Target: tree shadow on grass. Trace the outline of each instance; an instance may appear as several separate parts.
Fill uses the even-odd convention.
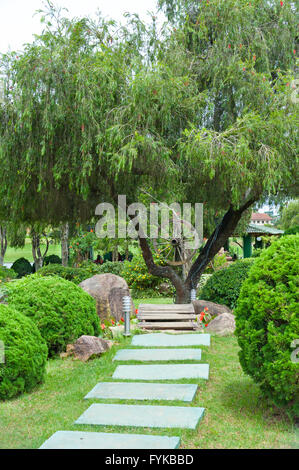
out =
[[[226,408],[230,409],[235,416],[239,416],[241,413],[249,419],[254,421],[258,418],[262,418],[269,425],[275,421],[283,421],[291,425],[290,419],[285,411],[275,406],[268,400],[262,396],[259,386],[254,383],[252,379],[248,377],[244,377],[244,378],[233,380],[224,386],[221,394],[220,399],[225,404]]]

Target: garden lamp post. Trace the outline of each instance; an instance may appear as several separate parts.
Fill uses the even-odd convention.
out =
[[[131,304],[131,300],[130,296],[124,296],[123,299],[123,310],[125,322],[123,335],[126,336],[131,336],[130,329],[130,320]]]

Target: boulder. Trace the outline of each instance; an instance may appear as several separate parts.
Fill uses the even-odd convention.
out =
[[[94,356],[98,356],[105,352],[112,346],[112,342],[97,337],[91,336],[83,335],[73,344],[67,345],[66,353],[63,353],[59,356],[63,358],[72,355],[77,359],[83,361],[87,361],[90,357]]]
[[[206,307],[208,308],[208,312],[211,317],[214,317],[220,315],[224,313],[228,313],[232,314],[232,312],[227,306],[219,304],[204,300],[194,300],[196,301],[192,301],[196,315],[200,315],[200,313],[205,310],[203,309]]]
[[[124,296],[130,296],[130,292],[127,283],[123,278],[113,274],[107,273],[106,274],[96,275],[80,283],[79,286],[93,297],[96,301],[96,306],[98,315],[102,320],[114,318],[118,323],[123,315],[122,304],[122,300]],[[135,311],[135,309],[133,302],[132,303],[132,316]]]
[[[233,314],[227,313],[222,313],[213,319],[208,325],[206,329],[207,334],[208,333],[215,333],[221,336],[232,334],[234,333],[235,329],[235,317]]]

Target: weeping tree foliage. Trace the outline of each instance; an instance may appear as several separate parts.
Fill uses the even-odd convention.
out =
[[[5,97],[0,109],[1,128],[0,133],[0,197],[10,205],[12,217],[31,222],[64,223],[71,221],[89,221],[97,203],[115,201],[117,194],[126,194],[128,203],[138,200],[143,190],[150,188],[155,197],[170,201],[203,202],[206,208],[208,241],[195,260],[185,281],[173,267],[155,265],[149,242],[141,237],[139,241],[146,264],[151,274],[169,279],[176,288],[178,302],[189,302],[190,288],[195,287],[206,266],[237,228],[253,205],[270,197],[293,197],[297,194],[296,179],[298,172],[298,110],[292,88],[296,70],[296,60],[298,12],[293,3],[261,0],[215,0],[207,2],[160,0],[160,5],[168,16],[168,23],[159,29],[154,15],[150,25],[143,24],[136,14],[129,18],[127,27],[118,28],[114,22],[64,19],[49,3],[49,12],[44,16],[45,30],[22,54],[11,53],[2,56],[2,72],[5,77]]]
[[[298,194],[298,106],[294,97],[294,82],[296,70],[296,53],[298,46],[298,10],[294,3],[287,2],[256,0],[251,2],[237,0],[200,2],[188,1],[159,1],[172,25],[170,47],[163,50],[164,62],[177,64],[178,51],[182,51],[189,61],[189,79],[185,83],[186,87],[195,86],[201,99],[196,118],[185,127],[178,136],[171,157],[181,171],[180,179],[185,191],[185,200],[205,202],[209,208],[223,215],[190,270],[187,279],[182,283],[169,267],[155,267],[148,244],[144,240],[140,240],[145,259],[152,274],[169,277],[175,285],[179,302],[188,301],[190,289],[196,285],[207,264],[235,231],[246,212],[258,201]]]

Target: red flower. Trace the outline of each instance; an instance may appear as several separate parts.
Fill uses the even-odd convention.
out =
[[[208,307],[205,307],[204,310],[207,311],[208,311]]]
[[[138,309],[135,309],[135,314],[138,315]]]
[[[231,49],[231,44],[230,45],[229,43],[228,48]]]
[[[207,327],[209,325],[207,324],[204,326]]]
[[[105,328],[105,324],[101,324],[101,329],[104,330]]]
[[[114,320],[111,320],[112,325],[116,325],[115,324]]]
[[[280,3],[281,7],[282,7],[284,3],[282,2],[284,1],[280,1]]]
[[[294,49],[293,52],[296,56],[296,49]]]
[[[124,318],[122,317],[121,316],[121,321],[124,322]]]
[[[246,70],[246,68],[244,66],[243,69],[244,73]]]

